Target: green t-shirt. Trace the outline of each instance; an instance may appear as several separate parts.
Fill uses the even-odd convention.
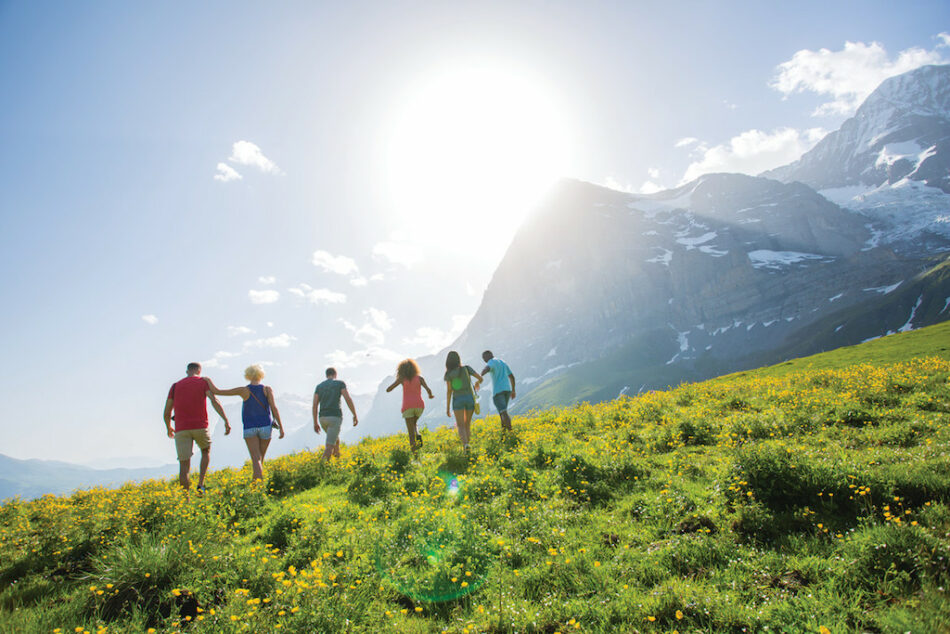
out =
[[[454,394],[472,394],[471,380],[468,376],[479,378],[478,373],[470,366],[466,365],[446,372],[444,376],[444,380],[451,383]]]
[[[315,393],[319,398],[319,411],[318,416],[331,416],[342,417],[342,410],[340,405],[341,393],[346,387],[344,382],[334,379],[328,379],[316,386]]]

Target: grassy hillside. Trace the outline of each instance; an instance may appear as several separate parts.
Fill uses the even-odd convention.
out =
[[[205,496],[186,495],[170,482],[154,481],[117,490],[97,490],[0,506],[0,632],[269,632],[273,631],[536,632],[946,631],[950,626],[950,458],[948,327],[940,326],[785,365],[598,405],[554,409],[515,419],[515,434],[502,436],[496,417],[476,422],[472,456],[460,454],[452,429],[428,433],[419,459],[410,459],[403,436],[369,441],[345,450],[343,460],[325,465],[306,452],[267,463],[265,484],[252,484],[247,470],[214,472]]]

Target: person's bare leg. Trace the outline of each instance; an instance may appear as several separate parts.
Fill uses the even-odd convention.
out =
[[[419,417],[413,417],[405,419],[408,433],[411,451],[415,452],[419,449],[416,443],[417,429],[416,424]]]
[[[468,442],[465,425],[465,410],[454,410],[454,413],[456,421],[456,428],[461,442],[464,448],[467,448]]]
[[[259,439],[260,453],[261,467],[263,470],[263,463],[265,459],[267,449],[270,445],[272,438],[266,439]]]
[[[204,485],[205,478],[210,462],[210,447],[201,450],[201,455],[199,476],[198,487],[203,487]]]
[[[190,486],[190,480],[189,476],[190,468],[190,457],[189,460],[185,460],[179,461],[180,466],[179,481],[183,489],[188,490]]]
[[[252,479],[257,480],[262,479],[262,458],[260,448],[260,439],[256,436],[244,439],[248,448],[251,459],[252,470],[253,474]]]
[[[327,445],[321,458],[325,461],[329,461],[334,451],[335,445]]]
[[[333,451],[333,456],[337,457],[338,459],[340,456],[340,442],[339,439],[335,445],[334,444]]]

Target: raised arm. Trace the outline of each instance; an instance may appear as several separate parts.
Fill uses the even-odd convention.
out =
[[[174,438],[174,431],[171,424],[171,417],[173,409],[173,399],[167,398],[165,406],[163,416],[166,427],[168,438]]]
[[[401,382],[398,378],[391,384],[391,385],[387,387],[385,391],[388,393],[389,392],[390,392],[398,386]]]
[[[358,424],[358,420],[354,404],[346,388],[345,388],[340,392],[345,401],[353,416],[353,426],[356,426]]]
[[[434,399],[434,395],[429,387],[426,382],[424,378],[420,376],[420,384],[427,392],[430,399]]]
[[[216,387],[209,377],[204,377],[205,382],[208,384],[208,391],[213,395],[236,396],[241,396],[243,400],[247,400],[250,396],[250,390],[245,386],[222,390]]]
[[[285,436],[285,432],[281,422],[280,415],[275,402],[273,391],[270,386],[265,386],[265,394],[273,416],[276,423],[277,423],[279,430],[279,438],[283,438]]]

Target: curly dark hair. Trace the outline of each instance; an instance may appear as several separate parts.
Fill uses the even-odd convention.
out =
[[[412,359],[405,359],[398,364],[396,374],[397,378],[401,381],[409,380],[420,374],[420,370],[416,361]]]

